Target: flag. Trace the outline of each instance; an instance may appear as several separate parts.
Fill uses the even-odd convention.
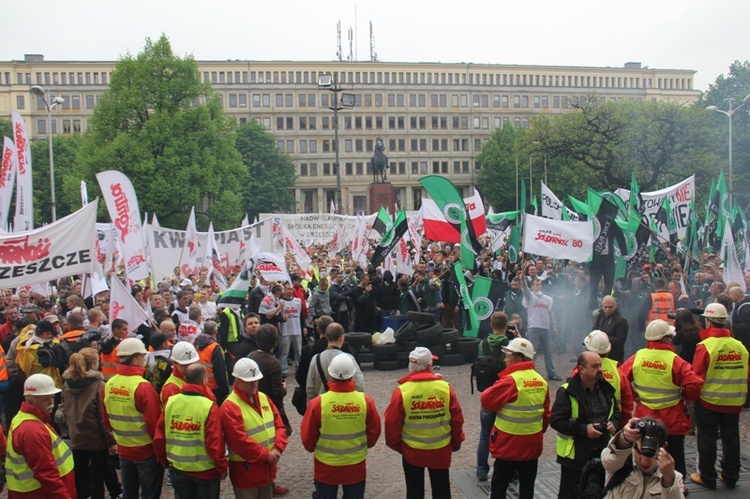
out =
[[[150,319],[144,310],[131,294],[122,282],[114,276],[111,281],[110,304],[110,313],[109,320],[110,324],[116,319],[122,319],[127,322],[129,331],[134,331],[138,328],[140,324]]]
[[[719,245],[718,230],[718,226],[720,207],[720,193],[712,179],[712,183],[707,202],[706,211],[706,215],[704,233],[704,240],[716,250]]]
[[[432,240],[454,243],[460,243],[460,225],[449,222],[444,214],[442,205],[439,204],[436,199],[423,198],[420,210],[422,212],[425,237]],[[468,211],[472,226],[476,235],[479,236],[486,232],[486,225],[484,205],[478,191],[474,190],[474,195],[468,198],[462,200]]]
[[[195,218],[195,212],[194,207],[192,207],[186,228],[182,252],[179,264],[181,269],[186,265],[190,269],[195,269],[198,265],[198,247],[199,249],[198,234]],[[210,268],[210,264],[204,260],[203,265]]]
[[[412,242],[415,251],[413,259],[415,265],[419,265],[421,258],[422,240],[422,236],[419,232],[419,228],[423,228],[423,212],[424,206],[421,206],[420,209],[415,217],[408,221],[408,226],[409,236]]]
[[[376,218],[372,226],[372,230],[376,231],[382,236],[386,233],[393,223],[391,217],[382,205],[379,210]]]
[[[684,268],[687,273],[691,274],[699,269],[698,264],[702,247],[702,242],[699,233],[699,223],[693,199],[691,199],[689,212],[689,216],[685,239],[683,242],[683,251],[685,255],[685,263]]]
[[[86,182],[82,180],[80,184],[80,189],[82,206],[84,206],[88,204],[88,199],[87,186]]]
[[[541,216],[557,220],[561,220],[564,216],[563,213],[567,210],[561,201],[547,185],[543,182],[541,182],[541,197],[542,201]]]
[[[526,186],[525,179],[521,176],[520,183],[520,209],[522,213],[526,213],[527,209],[526,204]]]
[[[254,259],[257,268],[261,275],[265,280],[273,282],[275,281],[282,282],[291,281],[286,264],[284,254],[280,255],[275,253],[262,252],[258,252]]]
[[[486,217],[487,232],[491,235],[491,248],[496,255],[500,252],[510,236],[507,231],[516,220],[521,211],[519,210],[494,214],[488,214]]]
[[[739,263],[744,268],[746,262],[747,254],[745,251],[745,243],[747,232],[747,222],[745,218],[744,213],[739,207],[738,205],[734,205],[732,211],[732,228],[733,238],[735,242],[735,246]]]
[[[723,233],[726,226],[725,221],[729,220],[731,226],[732,211],[723,171],[720,171],[719,177],[716,186],[716,190],[718,195],[719,205],[718,216],[716,230],[716,235],[719,239],[723,238]]]
[[[592,255],[594,238],[593,233],[592,222],[588,221],[582,222],[566,222],[547,219],[526,213],[523,234],[523,248],[525,253],[530,253],[542,256],[548,256],[559,259],[569,259],[579,262],[584,262]]]
[[[152,217],[152,220],[151,225],[156,228],[161,228],[160,223],[158,219],[156,214],[154,213]]]
[[[240,227],[244,227],[248,225],[249,225],[249,219],[247,213],[245,213],[243,219],[241,220]]]
[[[307,254],[305,250],[284,225],[283,230],[286,241],[286,245],[289,250],[294,256],[297,264],[303,271],[307,271],[310,269],[311,259]]]
[[[11,112],[14,136],[17,156],[16,208],[14,220],[14,232],[20,232],[34,229],[33,212],[33,193],[30,144],[24,119],[18,112]]]
[[[358,215],[357,222],[355,230],[355,234],[352,245],[352,260],[358,263],[361,267],[366,268],[367,266],[367,253],[369,249],[369,242],[366,236],[366,221],[363,215]]]
[[[221,265],[221,260],[216,243],[214,234],[213,223],[211,222],[209,226],[205,251],[203,258],[203,265],[208,269],[207,280],[212,277],[222,292],[227,290],[226,282]]]
[[[403,237],[397,242],[396,253],[396,266],[398,273],[407,275],[411,277],[414,272],[412,261],[410,257],[410,252],[406,241]]]
[[[329,254],[334,255],[341,252],[345,247],[343,228],[343,224],[339,223],[336,231],[330,244]]]
[[[725,266],[723,274],[724,283],[728,284],[731,282],[737,283],[742,289],[744,293],[747,290],[745,285],[744,274],[738,260],[729,220],[727,219],[725,223],[720,254]]]
[[[464,274],[465,269],[460,262],[456,262],[453,267],[454,279],[458,286],[458,292],[463,302],[463,306],[467,311],[467,320],[464,326],[463,336],[470,337],[477,337],[479,330],[479,322],[477,318],[471,297],[470,291],[465,279]]]
[[[641,195],[639,187],[634,172],[631,175],[631,183],[629,196],[628,207],[629,212],[639,217],[643,214],[643,199]]]
[[[220,296],[216,303],[218,308],[228,307],[234,310],[239,310],[243,304],[249,289],[250,283],[255,267],[255,261],[253,256],[243,266],[242,270],[232,283],[230,287]]]
[[[17,151],[14,143],[9,137],[4,137],[4,141],[2,155],[2,162],[0,165],[0,229],[5,230],[7,225],[11,201],[11,197],[18,169],[18,160]]]
[[[330,207],[330,214],[335,214],[337,210],[336,211],[336,206],[333,200],[331,200]]]
[[[375,249],[371,257],[370,263],[376,267],[385,260],[386,256],[391,253],[393,249],[406,232],[408,228],[406,217],[406,212],[402,209],[398,213],[395,221],[391,229],[386,232],[380,242]]]
[[[504,298],[509,286],[508,283],[477,275],[473,286],[471,292],[472,305],[476,319],[479,323],[478,336],[485,337],[492,333],[491,322],[491,317],[495,311],[502,311],[504,306]]]
[[[519,225],[514,225],[511,229],[510,236],[508,242],[508,263],[518,263],[520,255],[520,251],[521,231]]]

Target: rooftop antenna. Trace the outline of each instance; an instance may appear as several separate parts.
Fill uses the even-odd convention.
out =
[[[354,7],[354,59],[352,60],[358,60],[358,48],[357,27],[357,5],[355,2]]]
[[[352,61],[354,61],[353,48],[353,29],[350,27],[348,31],[349,49],[349,55],[347,60],[351,62]]]
[[[337,25],[337,50],[335,59],[339,62],[343,61],[342,60],[342,52],[341,31],[341,25],[340,20],[338,20]]]
[[[369,22],[370,40],[370,61],[373,62],[378,62],[377,54],[374,49],[375,47],[374,42],[374,38],[372,21]]]

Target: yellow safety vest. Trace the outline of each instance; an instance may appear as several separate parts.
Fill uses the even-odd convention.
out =
[[[429,450],[443,448],[451,442],[450,389],[448,382],[440,380],[430,380],[432,381],[407,382],[401,385],[400,389],[402,396],[405,418],[402,428],[402,441],[411,447],[416,449]]]
[[[25,458],[16,452],[13,446],[14,431],[25,421],[35,421],[43,424],[50,434],[51,444],[51,451],[60,476],[63,477],[73,471],[74,463],[72,452],[60,437],[45,423],[35,415],[23,412],[19,412],[12,420],[7,440],[7,454],[5,463],[7,484],[10,491],[25,493],[40,489],[42,485],[33,476],[33,471],[27,464]]]
[[[726,406],[742,406],[747,394],[748,351],[740,341],[730,337],[710,337],[701,342],[710,356],[710,360],[700,397],[702,401],[715,405]]]
[[[636,353],[632,369],[633,377],[633,385],[640,401],[644,406],[652,410],[658,410],[668,408],[676,405],[680,402],[682,389],[672,382],[672,369],[674,360],[677,356],[672,350],[654,349],[645,348],[640,350]]]
[[[357,464],[365,460],[367,453],[366,419],[367,415],[367,406],[365,397],[362,392],[340,392],[328,391],[320,396],[321,400],[321,425],[319,438],[316,444],[314,455],[318,461],[331,466],[344,466]]]
[[[228,343],[237,342],[238,340],[238,329],[236,321],[236,317],[233,311],[228,307],[223,307],[222,313],[226,315],[229,323],[228,338]]]
[[[558,456],[573,460],[575,459],[575,451],[574,438],[573,436],[564,434],[557,432],[557,442],[556,451]],[[577,420],[579,415],[579,407],[578,400],[574,397],[569,397],[571,408],[571,420]],[[614,410],[614,401],[611,402],[609,412],[607,417],[607,421],[611,420]],[[560,388],[567,389],[569,383],[565,382]]]
[[[274,416],[267,397],[261,392],[256,392],[261,408],[260,414],[251,406],[244,401],[233,391],[224,402],[232,402],[240,409],[243,417],[244,428],[248,437],[253,439],[255,442],[269,450],[273,449],[275,442],[275,425]],[[245,460],[241,457],[230,449],[229,460],[241,462]]]
[[[180,388],[180,392],[181,391],[185,383],[184,379],[182,379],[176,376],[173,372],[165,382],[163,386],[162,387],[162,392],[168,384],[173,384]]]
[[[144,383],[150,386],[149,382],[142,377],[137,375],[129,376],[118,374],[111,378],[105,385],[104,403],[113,431],[117,444],[126,447],[138,447],[152,444],[152,439],[148,432],[143,414],[136,409],[135,402],[135,392],[139,385]]]
[[[518,393],[518,397],[516,401],[506,404],[497,412],[494,426],[503,432],[513,435],[529,435],[543,432],[543,422],[544,404],[547,394],[548,385],[542,376],[532,369],[527,369],[511,373],[510,377],[514,379]]]
[[[602,371],[603,377],[615,390],[615,399],[620,407],[621,409],[621,378],[616,361],[605,357],[602,357]]]
[[[213,459],[209,456],[205,446],[205,426],[211,409],[214,405],[213,401],[205,397],[192,395],[179,394],[170,398],[166,405],[164,418],[167,456],[173,467],[184,472],[202,472],[216,467]]]

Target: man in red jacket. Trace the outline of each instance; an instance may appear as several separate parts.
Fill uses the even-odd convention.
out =
[[[340,484],[343,488],[346,499],[363,499],[366,485],[366,463],[367,449],[375,445],[381,433],[381,421],[373,399],[369,396],[355,390],[354,375],[356,371],[354,359],[348,355],[337,355],[328,366],[328,372],[332,379],[328,384],[329,390],[313,399],[309,403],[301,425],[301,436],[304,447],[309,452],[314,453],[314,480],[318,499],[336,499]]]
[[[433,372],[433,360],[437,359],[427,348],[417,347],[409,355],[409,374],[398,381],[402,385],[395,389],[384,415],[385,421],[386,445],[401,454],[407,489],[407,497],[424,497],[424,469],[428,468],[433,498],[450,498],[450,484],[449,471],[452,453],[459,450],[464,439],[462,411],[454,391],[447,382]]]
[[[731,333],[725,326],[728,313],[725,307],[717,302],[708,305],[702,315],[706,320],[707,328],[700,333],[702,341],[697,345],[693,363],[695,374],[704,380],[703,389],[695,409],[698,450],[698,473],[691,473],[690,477],[692,481],[712,489],[716,488],[717,473],[715,467],[717,452],[717,437],[720,432],[722,442],[721,479],[731,489],[735,488],[740,473],[740,445],[739,418],[746,395],[750,374],[747,350],[741,342],[731,337]]]
[[[229,449],[229,474],[236,499],[272,499],[273,482],[277,473],[277,463],[287,444],[286,430],[279,413],[271,400],[258,390],[258,382],[263,376],[256,362],[248,358],[241,358],[235,364],[233,370],[235,381],[232,393],[226,399],[220,409],[222,429]]]
[[[6,475],[10,498],[39,499],[47,498],[60,499],[77,499],[73,469],[73,460],[71,451],[52,427],[50,416],[54,406],[54,396],[62,390],[56,388],[53,379],[44,374],[33,374],[24,383],[25,401],[11,423],[7,443]]]
[[[675,469],[685,476],[684,437],[692,426],[683,400],[695,401],[701,393],[703,380],[697,376],[688,362],[676,355],[672,342],[676,330],[664,320],[656,319],[647,324],[645,335],[648,348],[641,349],[628,359],[619,367],[620,375],[633,382],[634,394],[639,402],[636,406],[634,415],[637,419],[648,415],[660,420],[667,426],[668,434],[667,440],[669,452],[675,460]]]
[[[499,380],[491,387],[482,392],[481,403],[484,410],[497,413],[490,437],[490,451],[495,460],[491,488],[491,499],[505,499],[509,485],[517,471],[519,480],[519,499],[530,499],[534,497],[534,483],[536,478],[538,461],[543,449],[543,434],[549,425],[550,417],[550,399],[547,381],[533,368],[534,349],[530,341],[524,338],[515,338],[506,346],[502,347],[506,354],[505,361],[507,368],[498,374]]]

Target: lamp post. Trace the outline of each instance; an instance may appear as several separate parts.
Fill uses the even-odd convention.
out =
[[[733,192],[733,170],[732,127],[732,120],[734,113],[750,102],[750,94],[748,94],[739,106],[733,109],[732,107],[733,99],[731,98],[728,99],[729,103],[728,110],[726,111],[720,109],[716,106],[712,105],[706,107],[706,110],[713,111],[726,115],[729,120],[729,128],[728,126],[729,134],[728,138],[729,140],[729,196],[730,202],[732,202]]]
[[[339,162],[338,111],[342,109],[348,109],[353,107],[355,99],[354,94],[347,93],[343,93],[336,73],[330,74],[331,73],[319,76],[318,85],[318,89],[326,89],[334,93],[332,105],[328,108],[334,111],[334,142],[336,179],[337,183],[336,192],[336,201],[339,214],[342,210],[340,164]],[[341,92],[341,98],[338,97]]]
[[[51,111],[57,104],[62,105],[65,100],[61,97],[55,97],[50,104],[46,98],[46,91],[40,86],[36,85],[31,87],[31,92],[36,96],[42,99],[47,110],[48,122],[48,146],[49,152],[50,174],[51,204],[51,212],[52,222],[56,222],[56,200],[54,180],[54,164],[53,147],[52,126]]]

